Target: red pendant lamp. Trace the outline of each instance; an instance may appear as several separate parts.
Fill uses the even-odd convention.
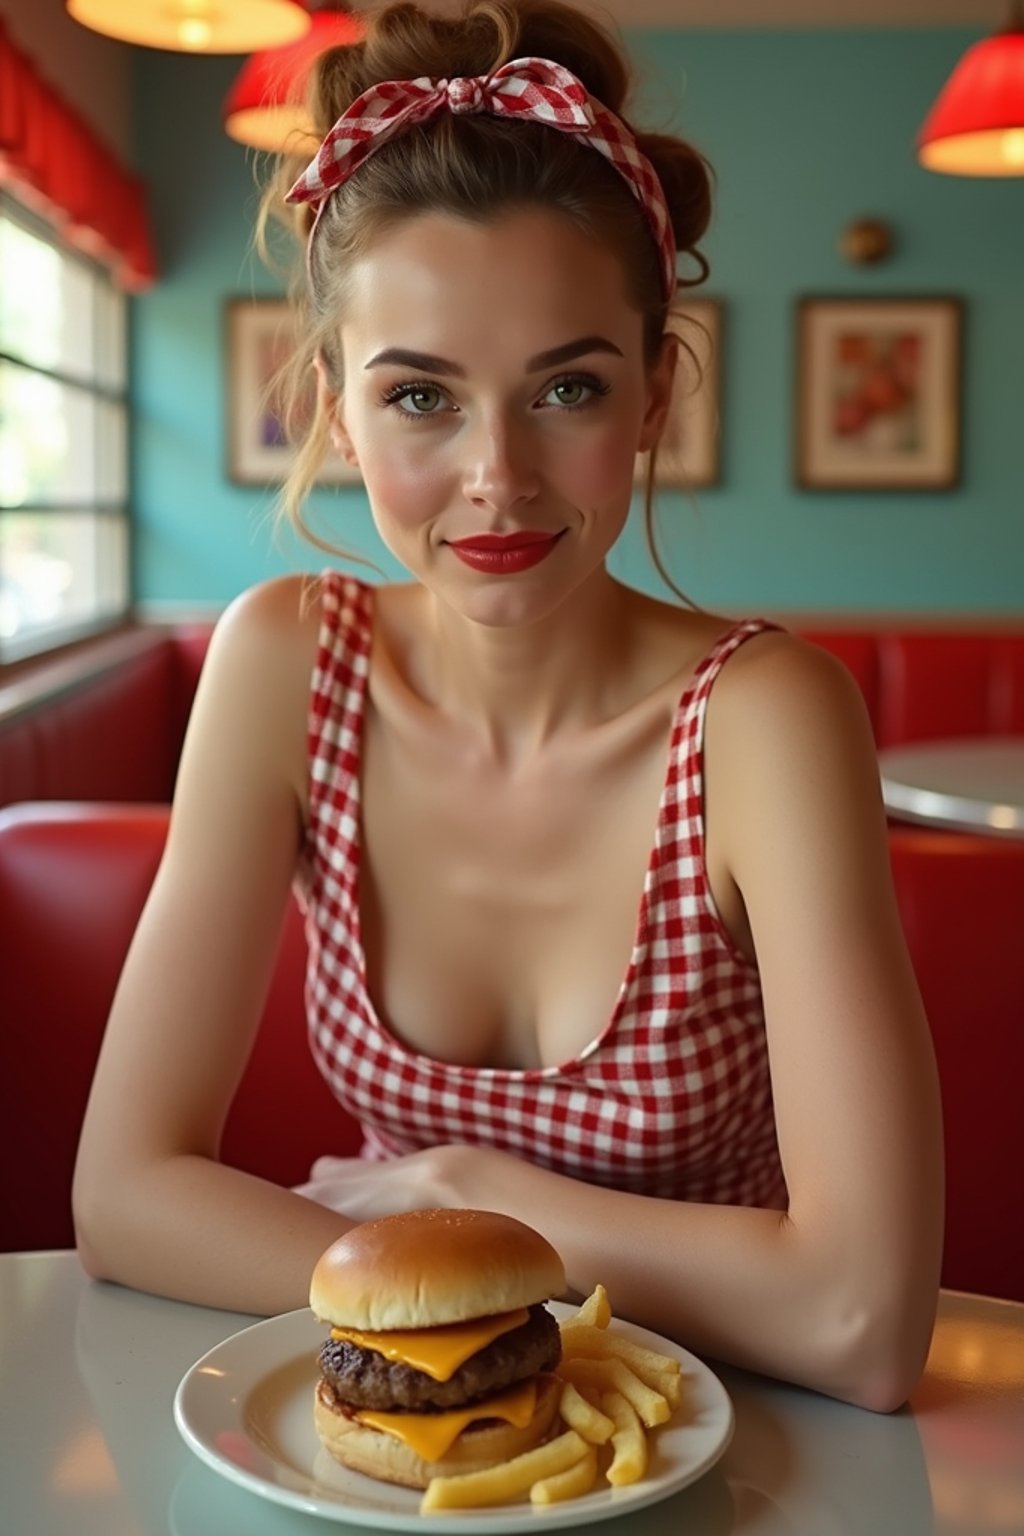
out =
[[[925,168],[949,174],[982,177],[1024,176],[1024,7],[1016,0],[1007,29],[969,48],[945,84],[918,137],[918,159]]]
[[[309,28],[310,17],[300,0],[67,0],[66,9],[72,18],[88,28],[121,41],[175,51],[202,53],[246,53],[255,49],[280,45],[302,36]]]
[[[312,12],[310,30],[296,42],[255,53],[245,62],[223,106],[224,128],[230,137],[251,148],[273,152],[314,153],[318,142],[304,102],[310,72],[317,57],[327,49],[360,41],[364,33],[363,21],[343,6],[333,5]]]

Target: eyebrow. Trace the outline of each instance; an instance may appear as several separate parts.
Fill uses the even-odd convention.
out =
[[[386,365],[399,365],[434,374],[465,378],[467,370],[459,364],[439,356],[398,347],[390,347],[376,354],[365,366],[366,370]],[[595,352],[602,352],[622,357],[622,351],[607,339],[593,334],[544,351],[527,360],[525,371],[529,373],[561,365]]]

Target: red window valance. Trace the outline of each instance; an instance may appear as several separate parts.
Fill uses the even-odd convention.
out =
[[[120,164],[81,117],[39,74],[32,62],[14,43],[0,19],[0,186],[4,185],[54,227],[60,241],[86,251],[111,269],[118,286],[137,292],[151,285],[157,276],[143,183]]]

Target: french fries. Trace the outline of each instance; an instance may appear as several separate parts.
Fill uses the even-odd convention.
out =
[[[607,1328],[611,1318],[611,1310],[606,1288],[599,1283],[580,1307],[572,1323],[587,1326],[592,1326],[603,1330]]]
[[[616,1392],[622,1395],[635,1410],[646,1427],[652,1428],[666,1421],[671,1413],[671,1406],[663,1394],[647,1385],[622,1360],[612,1357],[600,1360],[577,1357],[563,1361],[560,1367],[561,1374],[579,1389],[589,1387],[602,1396],[607,1392]]]
[[[590,1491],[597,1477],[597,1452],[594,1445],[588,1445],[582,1458],[562,1472],[553,1474],[534,1483],[530,1490],[531,1504],[544,1505],[577,1497]]]
[[[612,1438],[613,1458],[606,1472],[607,1480],[614,1486],[625,1485],[639,1480],[645,1475],[647,1464],[647,1444],[639,1416],[627,1399],[620,1392],[610,1391],[601,1398],[603,1411],[612,1419],[616,1427]]]
[[[646,1475],[649,1452],[647,1431],[665,1422],[681,1402],[683,1381],[678,1360],[637,1345],[610,1328],[611,1311],[606,1289],[599,1284],[573,1317],[561,1325],[563,1354],[557,1373],[563,1382],[559,1410],[564,1432],[531,1451],[484,1471],[433,1478],[422,1497],[420,1513],[488,1506],[529,1495],[532,1505],[542,1507],[588,1493],[601,1475],[615,1488],[639,1481]]]
[[[563,1325],[561,1331],[564,1357],[572,1359],[581,1358],[605,1359],[610,1356],[622,1360],[641,1381],[666,1398],[672,1408],[680,1406],[682,1383],[678,1361],[640,1346],[616,1334],[579,1324],[574,1320]]]
[[[527,1492],[536,1484],[564,1472],[587,1455],[588,1446],[575,1431],[569,1430],[561,1435],[508,1461],[482,1471],[433,1478],[425,1491],[420,1508],[421,1513],[497,1504]]]
[[[596,1445],[606,1443],[611,1437],[615,1428],[614,1421],[607,1417],[598,1407],[583,1396],[571,1381],[566,1381],[562,1391],[559,1412],[563,1421],[589,1443]]]

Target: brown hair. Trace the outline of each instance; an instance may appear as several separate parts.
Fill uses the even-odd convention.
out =
[[[384,144],[326,201],[312,245],[308,278],[304,258],[291,288],[299,319],[297,347],[278,381],[288,435],[300,450],[281,494],[281,510],[308,539],[333,553],[342,552],[313,533],[302,509],[328,445],[328,419],[319,403],[309,420],[308,395],[313,359],[320,357],[333,393],[343,389],[338,317],[344,306],[349,265],[385,231],[426,209],[477,222],[489,222],[509,207],[535,205],[553,208],[621,256],[632,303],[644,319],[644,352],[650,365],[659,353],[671,309],[664,295],[657,249],[639,205],[622,176],[597,152],[541,124],[502,121],[487,114],[443,115]],[[575,74],[594,98],[622,118],[632,82],[624,51],[608,30],[560,0],[467,0],[458,18],[439,18],[403,0],[369,16],[364,41],[322,54],[311,82],[309,104],[318,140],[369,86],[391,79],[488,75],[516,56],[534,55],[554,60]],[[694,263],[697,275],[677,280],[684,289],[705,280],[709,266],[697,246],[711,218],[711,171],[703,155],[677,136],[637,132],[637,142],[661,180],[679,252]],[[284,194],[309,160],[284,157],[263,196],[257,228],[257,248],[271,264],[267,221],[273,216],[292,230],[304,255],[312,217],[309,207],[285,205]],[[645,523],[649,549],[659,573],[677,595],[688,601],[671,580],[657,552],[652,528],[656,450],[650,454],[645,499]]]

